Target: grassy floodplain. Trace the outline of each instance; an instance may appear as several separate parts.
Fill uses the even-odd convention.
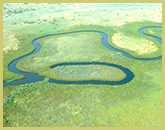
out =
[[[148,28],[143,32],[150,35],[151,35],[158,36],[156,37],[162,38],[162,29],[160,28]]]
[[[104,47],[101,43],[102,38],[100,34],[92,32],[82,32],[73,34],[54,36],[42,39],[38,43],[43,47],[38,53],[19,62],[17,66],[19,70],[38,73],[47,77],[45,80],[34,83],[15,86],[8,86],[3,89],[3,126],[37,126],[57,126],[61,127],[65,126],[108,127],[162,127],[162,60],[148,61],[135,60],[127,58],[120,53],[112,51]],[[93,4],[76,4],[72,3],[54,4],[9,4],[5,3],[3,7],[3,79],[4,81],[23,78],[23,76],[10,72],[7,68],[10,62],[19,57],[33,51],[34,47],[31,43],[34,39],[45,35],[62,33],[76,31],[92,30],[104,32],[109,36],[108,40],[109,44],[128,53],[133,56],[139,58],[151,58],[160,56],[162,52],[161,45],[151,38],[142,35],[138,33],[139,29],[146,26],[162,26],[162,12],[161,4],[103,4],[99,3]],[[89,71],[94,70],[98,66],[89,66],[85,68],[82,66],[76,67],[82,69],[78,75],[78,70],[72,73],[69,71],[77,69],[73,66],[62,67],[51,69],[49,67],[55,64],[69,62],[103,62],[117,64],[129,69],[134,73],[135,77],[131,82],[123,85],[94,85],[90,84],[86,85],[68,85],[49,83],[48,78],[53,78],[54,69],[58,72],[66,70],[66,73],[54,73],[58,76],[62,76],[63,79],[74,80],[68,76],[80,75]],[[100,67],[98,71],[100,72],[102,80],[109,80],[115,76],[111,73],[114,71],[120,74],[119,70],[115,70],[111,68]],[[150,29],[145,32],[162,38],[161,31]],[[120,46],[113,40],[116,35],[126,46]],[[122,78],[122,71],[120,75],[116,75],[116,80]],[[75,80],[83,80],[76,77]],[[147,46],[151,50],[146,50]],[[147,45],[142,42],[146,41]],[[105,79],[109,76],[111,78]],[[98,77],[92,77],[95,79]]]
[[[73,66],[73,65],[71,66],[59,66],[53,69],[54,70],[49,70],[45,72],[45,77],[51,78],[52,79],[56,79],[68,81],[81,81],[86,80],[84,81],[91,80],[96,80],[113,81],[119,81],[125,78],[126,76],[126,74],[124,73],[119,69],[112,67],[105,66],[101,65],[85,65],[87,66],[81,65],[77,65]]]
[[[143,34],[138,33],[138,30],[142,28],[147,26],[148,24],[151,26],[161,26],[163,25],[159,23],[149,24],[149,22],[145,22],[137,23],[139,22],[135,22],[123,26],[123,27],[119,32],[115,33],[112,37],[112,46],[121,50],[123,50],[128,53],[132,55],[133,57],[138,58],[142,58],[140,59],[147,58],[151,58],[158,57],[162,55],[162,51],[161,44],[155,40],[153,41],[151,37],[147,37],[142,35]],[[160,33],[162,33],[157,31],[157,35],[153,34],[155,36],[159,35],[158,37],[160,37]],[[135,31],[136,29],[136,33]]]
[[[103,66],[98,68],[98,66],[88,66],[88,68],[84,69],[79,67],[66,70],[60,67],[58,69],[59,71],[55,72],[57,68],[53,70],[48,67],[59,63],[80,62],[91,62],[102,61],[100,60],[104,58],[105,55],[109,54],[109,49],[105,48],[102,44],[102,38],[101,34],[99,34],[91,32],[80,32],[73,34],[69,34],[57,36],[53,36],[46,38],[44,38],[39,40],[40,45],[43,47],[39,53],[33,56],[26,60],[26,59],[19,62],[18,66],[22,71],[31,70],[29,71],[38,73],[43,76],[48,77],[52,79],[66,79],[66,81],[75,81],[76,79],[80,81],[84,80],[99,79],[108,81],[108,80],[112,81],[121,80],[125,78],[126,77],[124,73],[120,70],[112,67],[107,67]],[[61,71],[59,72],[65,71],[69,72],[66,75],[70,74],[70,78],[64,77],[57,72]],[[92,73],[101,73],[97,76],[91,77]],[[73,70],[77,71],[77,77],[73,78],[72,76],[75,75],[73,71]],[[83,78],[84,77],[81,77],[83,75],[82,73],[86,74],[89,73],[89,75]],[[103,63],[105,61],[103,60],[102,60]],[[30,63],[34,62],[34,64]],[[61,74],[65,75],[65,73]],[[80,77],[82,78],[77,78],[80,76]],[[112,68],[110,69],[107,68]]]

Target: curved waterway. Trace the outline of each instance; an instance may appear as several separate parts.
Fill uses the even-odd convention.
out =
[[[142,60],[146,61],[155,60],[161,60],[162,58],[162,56],[157,58],[145,59],[140,59],[132,57],[132,56],[125,52],[114,48],[110,45],[108,43],[108,37],[105,33],[97,31],[93,31],[89,30],[90,31],[79,31],[64,33],[54,34],[40,37],[33,40],[32,45],[35,46],[35,50],[31,53],[21,57],[13,61],[9,64],[8,69],[12,72],[17,74],[21,74],[25,76],[25,79],[14,81],[16,80],[9,82],[3,82],[3,87],[14,85],[19,85],[29,83],[33,83],[35,82],[44,80],[44,77],[40,76],[36,73],[23,72],[17,69],[16,67],[17,63],[27,57],[35,54],[40,51],[41,47],[38,43],[38,39],[39,40],[46,37],[53,36],[69,34],[81,32],[95,32],[101,34],[103,38],[102,39],[102,45],[113,51],[119,52],[123,54],[124,56],[137,60]],[[99,84],[114,85],[118,85],[125,84],[129,82],[134,78],[134,74],[128,69],[119,65],[107,63],[100,62],[96,62],[86,63],[87,62],[80,63],[76,62],[78,63],[67,63],[57,64],[53,66],[49,67],[51,68],[58,67],[56,66],[69,65],[98,65],[109,66],[117,68],[121,70],[126,74],[126,78],[120,81],[102,81],[98,80],[82,81],[66,81],[50,79],[49,80],[50,83],[67,84]],[[146,28],[150,28],[151,27],[146,27],[139,30],[139,31],[142,35],[146,35],[151,37],[155,39],[160,43],[162,44],[162,39],[159,38],[154,36],[145,34],[143,33]],[[160,27],[155,27],[158,28],[162,28]]]

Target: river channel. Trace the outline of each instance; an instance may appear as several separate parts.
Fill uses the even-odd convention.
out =
[[[33,40],[32,45],[35,46],[35,50],[29,54],[23,56],[11,62],[8,67],[9,71],[14,72],[12,73],[20,74],[25,76],[25,78],[21,80],[16,80],[9,82],[3,82],[3,87],[15,85],[19,85],[29,83],[33,83],[35,82],[44,80],[45,77],[40,76],[36,73],[23,72],[17,69],[16,64],[17,66],[18,62],[30,56],[35,54],[40,51],[41,47],[38,43],[38,39],[39,41],[40,39],[52,36],[62,35],[75,33],[84,32],[93,32],[101,34],[103,38],[102,37],[102,42],[103,46],[113,51],[119,52],[123,54],[125,56],[132,59],[137,60],[149,61],[154,60],[161,60],[162,58],[162,56],[158,57],[159,58],[144,59],[140,59],[132,57],[132,56],[125,52],[112,47],[108,42],[108,37],[105,33],[97,31],[77,31],[73,32],[63,33],[49,35],[40,37]],[[126,74],[126,78],[120,81],[102,81],[98,80],[82,81],[66,81],[50,79],[49,80],[48,82],[52,83],[65,84],[99,84],[114,85],[118,85],[125,84],[129,82],[134,78],[134,74],[128,69],[119,65],[107,63],[99,62],[92,62],[88,63],[84,62],[80,63],[79,62],[75,63],[67,63],[57,64],[53,66],[49,67],[52,68],[64,65],[64,66],[71,65],[96,65],[109,66],[117,68],[121,70]],[[141,28],[139,31],[140,34],[144,35],[151,37],[155,39],[161,44],[162,44],[162,39],[151,35],[145,34],[144,34],[144,30],[147,28],[151,28],[149,27],[143,27],[145,28]],[[155,27],[158,28],[162,28],[160,27]]]

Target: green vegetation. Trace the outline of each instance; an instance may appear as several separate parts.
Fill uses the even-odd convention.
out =
[[[160,4],[151,4],[153,6],[149,6],[150,4],[141,4],[139,7],[139,4],[115,4],[111,5],[107,4],[74,4],[70,3],[62,4],[16,4],[18,3],[8,4],[6,3],[2,6],[4,7],[3,20],[3,27],[4,34],[10,34],[7,36],[4,35],[3,46],[4,44],[3,51],[3,82],[12,79],[21,79],[25,77],[21,75],[14,74],[8,70],[7,66],[8,66],[10,62],[19,57],[26,54],[30,53],[34,48],[31,43],[34,38],[39,37],[45,35],[58,33],[63,32],[67,32],[79,30],[91,30],[102,31],[108,34],[109,38],[110,36],[109,42],[112,46],[113,44],[110,39],[114,32],[122,31],[123,25],[127,23],[127,28],[123,29],[128,32],[126,35],[130,32],[129,28],[133,28],[131,30],[138,35],[137,31],[141,26],[148,25],[146,26],[153,25],[157,25],[157,20],[160,26],[161,16],[161,11]],[[159,50],[153,54],[147,54],[148,57],[152,57],[159,56],[161,52],[161,49],[157,49]],[[17,41],[17,47],[15,51],[11,49],[16,45],[15,42],[10,42],[6,39],[13,39],[10,41]],[[12,10],[16,10],[16,12],[22,11],[22,13],[14,13],[9,14],[8,12],[15,12]],[[132,13],[132,8],[136,14],[137,18],[134,18],[134,13]],[[151,22],[141,22],[145,20],[153,21]],[[35,16],[35,18],[31,16],[32,12]],[[130,24],[134,23],[135,22],[137,23],[132,26]],[[54,14],[54,8],[57,11]],[[43,11],[45,10],[50,10],[47,12]],[[28,24],[28,22],[33,23],[34,24]],[[110,7],[113,10],[108,10]],[[95,8],[99,6],[101,8]],[[117,7],[117,10],[112,8],[115,8]],[[135,21],[141,21],[138,23]],[[13,23],[17,23],[14,26]],[[9,43],[13,43],[13,44],[9,45]],[[129,51],[126,48],[125,51]],[[131,52],[132,55],[135,52]],[[114,55],[117,53],[111,53]],[[30,71],[29,69],[25,71]],[[149,14],[152,13],[152,15]],[[146,55],[143,56],[146,57]]]
[[[133,71],[135,75],[134,79],[130,82],[124,85],[117,85],[113,86],[109,85],[63,85],[50,83],[38,82],[34,84],[21,85],[17,86],[11,86],[4,88],[4,93],[8,89],[8,97],[4,97],[4,100],[10,100],[11,105],[7,107],[4,104],[4,126],[71,126],[105,126],[118,127],[122,126],[127,127],[135,127],[152,126],[157,127],[161,126],[162,106],[161,107],[162,97],[161,93],[162,91],[161,85],[162,87],[162,68],[161,61],[152,61],[148,62],[138,61],[132,62],[127,62],[127,66]],[[19,89],[25,89],[24,93],[19,91]],[[17,96],[12,95],[15,90]],[[16,117],[19,113],[18,119]]]
[[[54,127],[70,127],[78,126],[89,127],[103,127],[107,126],[112,127],[159,127],[161,126],[161,113],[162,109],[161,104],[161,89],[156,87],[151,83],[149,87],[145,86],[148,82],[143,81],[143,84],[137,84],[136,82],[123,85],[124,86],[94,85],[63,85],[46,83],[42,82],[38,82],[34,84],[25,85],[12,92],[11,94],[4,99],[4,126],[14,126],[12,127],[20,126],[24,127],[28,126],[39,127],[47,127],[45,126]],[[142,81],[145,76],[139,77],[138,79]]]
[[[109,57],[110,60],[116,56],[109,52],[109,50],[102,45],[101,40],[101,35],[96,33],[90,32],[82,32],[80,33],[70,34],[64,35],[54,36],[42,39],[41,38],[39,42],[42,47],[42,49],[35,55],[30,57],[23,60],[18,63],[18,68],[23,71],[28,71],[26,70],[33,72],[38,73],[43,76],[45,76],[51,78],[59,79],[61,77],[58,77],[58,72],[51,72],[53,71],[49,67],[55,64],[61,63],[76,62],[93,62],[100,61],[104,62],[105,60],[105,56]],[[105,68],[105,71],[103,66],[102,73],[100,76],[103,80],[108,80],[107,77],[108,76],[109,80],[113,80],[106,73],[107,73]],[[117,80],[119,80],[124,78],[125,77],[123,74],[119,73],[118,75],[119,77],[113,78]],[[88,77],[84,78],[80,78],[76,77],[80,80],[84,80],[87,79]],[[99,77],[92,77],[92,79],[96,79]],[[112,74],[111,70],[107,70]],[[88,80],[91,80],[90,76]],[[69,80],[74,80],[73,78]],[[121,74],[121,78],[119,75]],[[88,70],[90,69],[89,67]]]
[[[80,33],[67,34],[65,35],[53,36],[46,38],[40,39],[39,43],[42,47],[41,51],[36,54],[25,59],[18,63],[18,68],[23,71],[33,72],[38,73],[43,76],[49,77],[50,78],[50,71],[48,70],[52,70],[49,67],[55,64],[61,63],[76,62],[98,62],[117,63],[118,65],[119,60],[125,61],[126,57],[123,56],[119,53],[114,52],[104,47],[101,42],[101,35],[93,32],[78,32]],[[113,35],[116,30],[112,28],[111,34],[112,36],[107,32],[109,32],[106,28],[99,26],[77,26],[75,27],[70,29],[71,31],[69,32],[75,31],[82,30],[80,31],[91,30],[96,30],[105,32],[109,36],[108,40],[110,44],[114,45],[112,40],[110,39],[114,36]],[[159,48],[157,52],[147,54],[143,54],[143,53],[140,55],[133,51],[131,51],[131,48],[129,50],[125,49],[121,49],[127,52],[136,57],[145,58],[152,58],[160,56],[162,53],[161,44],[156,42],[151,38],[147,37],[145,38],[151,40],[149,41],[154,41],[154,45],[156,45],[153,47]],[[126,25],[125,29],[120,28],[121,32],[126,29],[125,34],[129,35],[127,36],[129,37],[133,37],[138,36],[139,37],[144,37],[136,31],[137,32],[135,32],[132,27],[131,29],[130,26]],[[133,23],[132,26],[138,25],[139,28],[144,26],[145,25],[153,25],[153,23],[148,22],[145,22],[141,23]],[[137,39],[132,39],[132,41],[139,42],[138,41],[137,37],[135,38]],[[45,71],[49,72],[46,76]],[[144,46],[147,48],[148,50],[148,46]],[[119,59],[119,54],[121,59]],[[121,48],[115,47],[119,49]],[[131,35],[134,34],[135,36]],[[129,44],[128,46],[131,47]],[[154,24],[157,25],[157,23]]]
[[[14,80],[15,79],[9,79],[11,80],[7,80],[6,82],[10,82]]]
[[[9,63],[19,57],[21,57],[21,56],[31,52],[32,50],[33,52],[34,46],[30,45],[29,45],[36,36],[34,34],[33,36],[29,35],[20,34],[19,36],[15,36],[18,40],[20,37],[24,39],[22,40],[20,40],[19,43],[20,44],[17,50],[9,50],[5,49],[7,50],[3,53],[3,79],[5,81],[12,79],[20,79],[24,78],[24,76],[16,74],[14,74],[8,70],[8,67]],[[15,44],[14,42],[13,44]]]
[[[162,28],[149,28],[145,29],[144,33],[147,34],[156,36],[160,38],[162,38]]]
[[[119,81],[125,78],[126,76],[126,74],[119,69],[112,67],[100,65],[71,65],[69,66],[60,66],[56,67],[52,70],[49,70],[44,72],[44,76],[48,76],[52,79],[55,79],[67,81],[72,81],[95,80],[113,81]]]
[[[138,32],[139,29],[144,27],[148,25],[151,26],[162,26],[162,24],[160,23],[141,22],[139,22],[133,22],[135,23],[130,23],[125,25],[116,33],[112,36],[111,42],[110,42],[112,46],[120,50],[122,50],[126,52],[136,58],[153,58],[160,57],[162,54],[162,46],[159,42],[152,38],[147,36],[145,36],[139,33]]]
[[[39,82],[15,86],[8,86],[3,89],[3,123],[4,127],[27,126],[37,127],[41,126],[74,127],[72,126],[89,127],[162,127],[162,60],[148,61],[143,61],[130,59],[117,52],[112,51],[104,47],[101,43],[102,38],[100,34],[89,32],[78,33],[65,35],[54,36],[42,39],[38,42],[42,47],[40,52],[21,61],[17,66],[18,69],[28,72],[35,72],[47,76],[44,80]],[[102,4],[98,3],[94,4],[76,4],[72,3],[52,4],[38,4],[32,3],[16,4],[3,4],[3,59],[3,81],[23,78],[23,76],[10,72],[7,67],[11,61],[33,51],[35,47],[31,44],[33,39],[41,36],[66,32],[92,30],[99,31],[106,33],[109,37],[108,41],[110,45],[127,52],[135,57],[143,58],[146,57],[158,57],[162,54],[161,46],[158,42],[151,38],[138,33],[139,29],[146,26],[162,26],[162,17],[161,4],[132,4]],[[81,76],[91,70],[97,71],[102,75],[102,80],[105,80],[106,74],[112,77],[112,71],[118,71],[113,68],[100,67],[98,70],[94,70],[96,66],[67,66],[50,69],[51,65],[68,62],[102,62],[111,63],[123,66],[133,72],[135,76],[131,82],[123,85],[94,85],[90,84],[86,85],[66,85],[49,83],[49,79],[55,75],[70,79],[70,76]],[[131,37],[132,43],[141,39],[141,38],[154,43],[155,48],[160,48],[152,53],[139,54],[126,48],[119,48],[113,41],[113,36],[121,32],[123,36]],[[160,31],[151,29],[146,32],[156,36],[161,35]],[[123,77],[123,73],[119,76],[117,72],[116,75],[117,80]],[[54,71],[58,72],[62,71],[66,73],[53,73]],[[73,70],[73,74],[69,72]]]

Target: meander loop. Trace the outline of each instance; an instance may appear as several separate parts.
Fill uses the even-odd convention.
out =
[[[124,56],[137,60],[149,61],[152,60],[161,60],[162,58],[162,56],[157,58],[145,59],[140,59],[132,57],[132,56],[125,52],[114,48],[108,43],[108,37],[105,33],[97,31],[92,31],[88,30],[90,31],[79,31],[64,33],[54,34],[40,37],[33,40],[32,45],[35,46],[35,50],[29,54],[23,56],[17,59],[16,59],[9,64],[8,69],[12,72],[17,74],[21,74],[25,76],[25,78],[21,80],[17,81],[16,80],[9,82],[3,82],[3,87],[15,85],[19,85],[29,83],[33,83],[35,82],[44,80],[44,77],[40,76],[36,73],[23,72],[17,69],[16,66],[18,63],[20,61],[27,57],[35,54],[40,51],[41,47],[38,43],[38,40],[42,39],[47,37],[60,35],[71,34],[81,32],[93,32],[101,34],[103,38],[102,41],[103,46],[104,46],[113,51],[119,52],[123,54]],[[80,81],[65,81],[59,80],[51,79],[50,78],[48,82],[52,83],[65,84],[95,84],[114,85],[120,85],[125,84],[129,82],[134,78],[134,74],[128,69],[119,65],[109,63],[97,62],[90,62],[88,63],[84,62],[80,63],[78,62],[76,63],[67,63],[57,64],[53,66],[49,67],[52,68],[64,65],[64,66],[71,65],[98,65],[109,66],[117,68],[121,70],[126,74],[126,78],[120,81],[104,81],[98,80]],[[151,35],[144,34],[143,32],[146,28],[150,28],[151,27],[146,27],[139,30],[139,33],[149,36],[157,40],[158,42],[162,44],[162,39],[159,38]],[[158,27],[156,28],[160,28],[162,27]]]

